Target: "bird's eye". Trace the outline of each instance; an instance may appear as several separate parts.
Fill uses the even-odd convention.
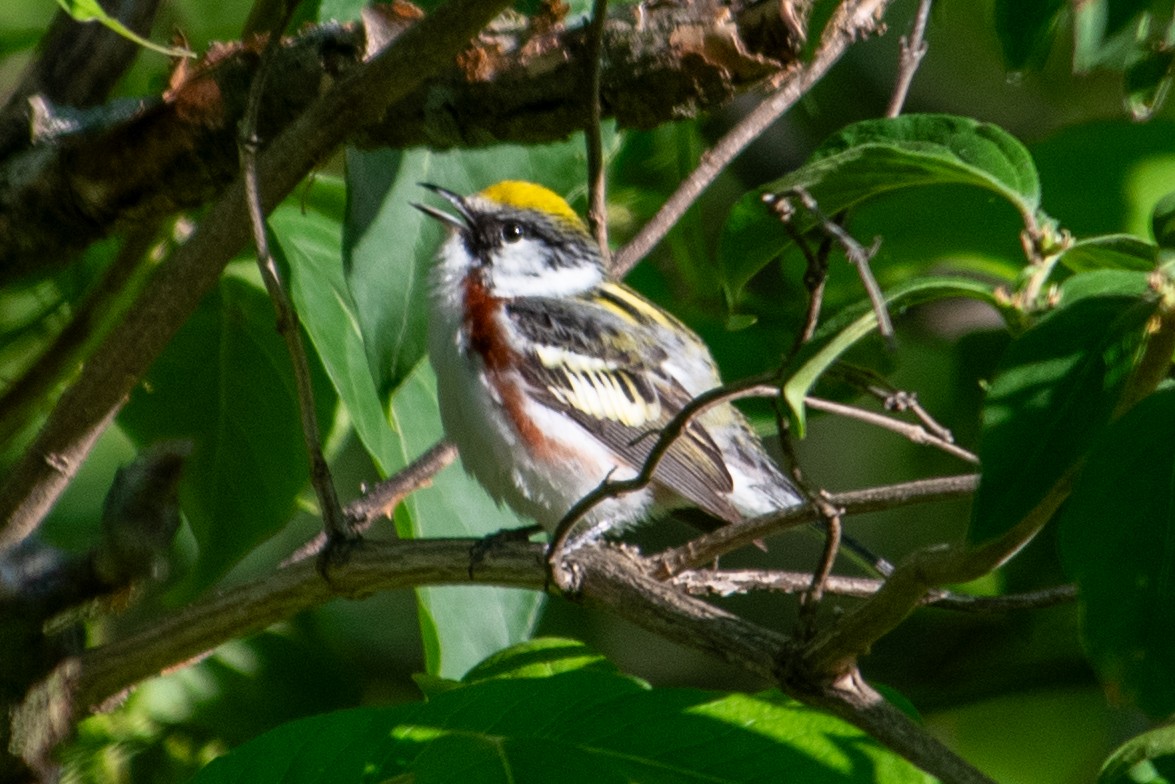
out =
[[[526,230],[520,223],[509,221],[502,224],[501,231],[502,238],[504,242],[511,243],[517,242],[526,236]]]

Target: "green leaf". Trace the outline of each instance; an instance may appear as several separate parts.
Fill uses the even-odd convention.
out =
[[[498,678],[523,678],[546,677],[562,672],[589,669],[601,669],[608,672],[617,672],[615,666],[604,657],[577,640],[548,637],[524,642],[494,653],[467,672],[461,681],[468,684]]]
[[[1059,260],[1068,268],[1076,272],[1085,272],[1104,269],[1115,270],[1151,271],[1157,266],[1157,247],[1128,234],[1115,234],[1090,238],[1077,241],[1062,253]]]
[[[269,221],[275,238],[274,251],[289,268],[289,287],[301,321],[333,385],[349,414],[356,433],[382,476],[386,477],[401,454],[400,444],[389,424],[369,367],[350,292],[344,277],[341,258],[343,186],[340,181],[319,177],[310,192],[314,201],[303,206],[301,196],[286,202],[275,210]]]
[[[288,352],[276,330],[274,310],[266,294],[257,286],[229,273],[203,302],[149,371],[118,419],[121,426],[141,447],[162,439],[191,439],[195,448],[185,467],[180,493],[182,506],[200,549],[200,557],[185,584],[192,593],[210,584],[257,545],[278,531],[292,515],[297,497],[308,481],[308,466]],[[319,421],[329,421],[336,401],[317,364],[312,362]]]
[[[877,328],[877,314],[867,300],[848,308],[822,325],[792,363],[795,370],[790,373],[782,391],[796,424],[798,434],[802,437],[806,426],[804,399],[819,378],[852,346]],[[941,299],[965,297],[996,303],[991,286],[964,278],[929,277],[914,279],[883,293],[886,308],[892,315],[912,306]]]
[[[1173,189],[1175,178],[1175,156],[1171,156],[1171,139],[1175,137],[1175,123],[1157,117],[1153,122],[1141,124],[1126,120],[1098,121],[1065,128],[1036,145],[1032,149],[1048,199],[1049,214],[1076,236],[1086,236],[1125,233],[1141,238],[1151,238],[1153,212],[1156,204]],[[1088,198],[1094,194],[1113,194],[1113,198]]]
[[[996,0],[994,5],[995,27],[1007,67],[1014,71],[1030,68],[1041,68],[1047,59],[1057,33],[1061,17],[1067,8],[1064,0],[1035,0],[1027,3],[1022,0]]]
[[[450,678],[456,678],[491,652],[530,637],[546,597],[534,591],[479,586],[475,587],[423,587],[416,590],[428,673]],[[439,473],[428,487],[409,495],[396,511],[396,530],[404,538],[449,537],[478,537],[504,529],[518,528],[530,524],[493,502],[482,488],[455,463]],[[422,360],[394,394],[391,403],[393,424],[400,434],[402,449],[397,470],[441,439],[442,432],[438,414],[434,375],[428,363]]]
[[[1175,65],[1175,55],[1168,50],[1147,51],[1145,56],[1130,65],[1125,72],[1126,104],[1133,119],[1137,121],[1144,121],[1153,116],[1162,106],[1170,89],[1173,77],[1172,70]]]
[[[1169,784],[1175,780],[1175,726],[1168,724],[1143,733],[1125,742],[1107,759],[1100,772],[1097,780],[1097,784]]]
[[[1073,5],[1073,70],[1077,73],[1086,73],[1098,67],[1120,70],[1150,48],[1145,34],[1139,33],[1152,25],[1140,24],[1147,17],[1143,16],[1152,5],[1157,5],[1154,0],[1089,0]]]
[[[775,692],[749,696],[680,688],[653,689],[635,679],[589,664],[596,659],[584,648],[585,668],[562,669],[567,650],[559,644],[548,676],[527,667],[526,675],[482,680],[436,695],[424,704],[351,710],[291,723],[248,743],[207,765],[193,784],[350,781],[493,782],[699,782],[799,781],[814,784],[830,782],[928,782],[933,780],[846,722],[796,703]],[[538,666],[544,657],[539,647],[515,652]]]
[[[1061,557],[1067,573],[1077,582],[1082,609],[1082,634],[1088,654],[1108,690],[1155,716],[1165,716],[1175,709],[1175,462],[1175,388],[1168,387],[1151,395],[1106,429],[1096,443],[1060,519]]]
[[[438,441],[442,436],[437,410],[435,384],[430,367],[419,357],[391,398],[391,423],[380,401],[364,349],[349,288],[344,281],[341,259],[341,184],[326,181],[315,182],[310,209],[289,203],[275,212],[271,223],[290,264],[291,288],[304,325],[354,423],[356,431],[382,475],[394,474]],[[453,678],[490,652],[529,636],[543,603],[542,594],[498,588],[429,588],[418,589],[417,596],[429,672]],[[518,528],[528,523],[497,507],[473,480],[454,466],[440,473],[431,487],[412,494],[396,512],[397,527],[402,537],[480,536],[505,528]],[[403,303],[412,315],[427,311],[425,299]]]
[[[1059,308],[1010,344],[985,399],[979,456],[983,467],[981,482],[976,496],[969,535],[973,542],[994,538],[1018,523],[1039,503],[1062,476],[1084,456],[1100,429],[1108,423],[1144,342],[1146,324],[1156,307],[1155,298],[1150,294],[1146,274],[1140,272],[1100,271],[1076,275],[1061,287]]]
[[[171,57],[181,57],[194,58],[196,54],[182,47],[167,47],[156,44],[140,36],[117,19],[109,15],[96,0],[57,0],[59,6],[76,21],[82,23],[97,22],[123,37],[143,47]]]
[[[827,217],[896,190],[933,185],[960,184],[982,188],[996,193],[1011,203],[1026,220],[1033,220],[1041,199],[1039,179],[1030,154],[1016,139],[994,125],[948,115],[904,115],[898,118],[866,121],[850,125],[826,141],[802,168],[741,198],[733,208],[719,238],[718,257],[732,302],[750,279],[792,241],[776,215],[761,202],[763,193],[780,193],[799,186],[809,191]],[[797,230],[806,231],[815,224],[802,210],[795,223]]]
[[[574,197],[578,186],[582,191],[583,145],[579,139],[550,145],[529,147],[500,146],[488,150],[436,153],[428,150],[396,151],[347,151],[347,217],[343,235],[344,266],[367,348],[367,355],[380,390],[394,386],[410,373],[426,351],[428,273],[444,232],[439,223],[412,207],[412,202],[432,198],[418,183],[432,182],[463,194],[475,192],[503,179],[527,179],[542,183],[568,197]]]

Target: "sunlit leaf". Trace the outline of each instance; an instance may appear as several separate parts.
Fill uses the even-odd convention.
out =
[[[589,650],[583,649],[584,666],[568,666],[566,641],[552,648],[541,642],[505,653],[526,666],[503,666],[499,677],[477,680],[435,695],[422,704],[343,711],[289,724],[244,745],[205,767],[193,784],[354,781],[489,782],[688,782],[728,783],[785,779],[815,784],[859,782],[929,782],[933,779],[846,722],[771,692],[749,695],[680,688],[652,688],[637,680],[600,666]],[[551,650],[557,658],[548,669],[541,664]]]
[[[1097,779],[1097,784],[1169,784],[1175,780],[1175,726],[1168,724],[1140,734],[1123,743],[1106,761]]]
[[[171,57],[195,58],[195,53],[181,47],[168,47],[157,44],[137,34],[116,18],[109,15],[96,0],[57,0],[59,6],[76,21],[83,23],[96,22],[106,27],[121,36],[143,47]]]

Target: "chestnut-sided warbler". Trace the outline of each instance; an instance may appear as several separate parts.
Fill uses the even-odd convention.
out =
[[[608,279],[601,255],[581,220],[560,196],[533,183],[506,180],[468,197],[434,185],[423,185],[451,203],[456,215],[423,205],[414,206],[451,227],[432,272],[430,357],[436,373],[442,422],[466,469],[497,499],[553,531],[568,510],[603,480],[631,478],[641,469],[662,427],[694,397],[721,384],[712,356],[697,335],[668,313],[617,281]],[[743,414],[724,402],[696,416],[659,462],[649,488],[603,501],[585,516],[575,540],[581,542],[641,521],[662,510],[692,506],[729,523],[801,503],[800,496],[768,456]]]

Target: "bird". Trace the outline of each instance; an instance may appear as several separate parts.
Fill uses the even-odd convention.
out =
[[[443,432],[456,445],[463,467],[498,501],[554,533],[571,507],[606,480],[632,479],[642,468],[661,431],[693,398],[722,385],[716,363],[703,341],[676,317],[609,275],[602,254],[581,219],[560,195],[536,183],[508,179],[466,196],[428,182],[421,185],[447,202],[452,212],[419,202],[412,205],[449,228],[430,271],[429,355],[436,377]],[[611,536],[675,510],[693,508],[722,523],[732,523],[802,504],[801,495],[773,460],[743,414],[726,400],[693,417],[660,459],[645,488],[609,498],[590,509],[576,525],[575,546]]]

